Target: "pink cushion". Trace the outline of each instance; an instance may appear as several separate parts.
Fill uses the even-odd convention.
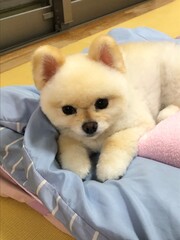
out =
[[[159,123],[156,127],[141,138],[139,142],[138,153],[138,155],[144,157],[153,159],[173,166],[180,168],[180,112],[179,112],[174,115]]]

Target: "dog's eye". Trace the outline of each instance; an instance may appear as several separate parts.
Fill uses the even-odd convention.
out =
[[[62,108],[63,113],[67,115],[71,115],[77,113],[76,109],[72,106],[68,105],[64,106]]]
[[[103,109],[107,108],[109,101],[108,103],[108,99],[104,98],[102,98],[98,99],[95,103],[95,108],[98,109]]]

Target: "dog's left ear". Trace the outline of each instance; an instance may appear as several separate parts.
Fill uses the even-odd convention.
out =
[[[125,72],[125,68],[122,54],[118,45],[110,36],[104,35],[96,38],[92,43],[89,50],[89,54],[88,54],[90,58],[96,61],[101,62],[106,65],[122,72]]]
[[[65,62],[65,58],[61,53],[58,48],[52,47],[54,46],[45,45],[40,47],[34,52],[34,54],[32,58],[33,76],[36,87],[40,90],[45,86],[48,81],[51,81],[52,78],[58,70],[64,63]]]

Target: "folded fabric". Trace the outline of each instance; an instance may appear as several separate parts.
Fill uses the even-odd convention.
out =
[[[176,167],[180,168],[180,112],[179,112],[174,115],[161,122],[151,131],[142,137],[139,142],[138,153],[139,156],[141,156],[162,162]]]
[[[49,211],[43,203],[34,195],[21,186],[18,182],[14,180],[12,176],[9,174],[0,166],[0,192],[0,196],[4,197],[8,197],[13,199],[19,202],[24,203],[25,203],[30,207],[41,214],[42,215],[51,223],[55,226],[60,230],[65,233],[70,235],[70,234],[65,228],[62,223],[55,218]]]

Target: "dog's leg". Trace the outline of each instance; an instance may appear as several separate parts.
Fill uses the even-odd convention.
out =
[[[157,123],[162,122],[160,121],[164,120],[177,112],[180,111],[180,107],[174,105],[170,105],[168,106],[159,112],[159,114],[157,118]]]
[[[130,128],[116,133],[107,139],[102,149],[98,164],[97,165],[97,177],[100,181],[104,182],[105,180],[112,179],[117,179],[122,176],[125,172],[131,161],[136,155],[137,153],[138,141],[141,136],[146,132],[148,132],[148,127],[133,127],[135,128]],[[149,127],[150,128],[149,129],[153,127]]]
[[[74,139],[71,138],[66,136],[61,136],[59,137],[59,141],[60,161],[63,169],[66,169],[71,171],[79,175],[82,179],[86,177],[88,174],[90,170],[91,166],[88,153],[86,149],[82,146],[82,144]]]

